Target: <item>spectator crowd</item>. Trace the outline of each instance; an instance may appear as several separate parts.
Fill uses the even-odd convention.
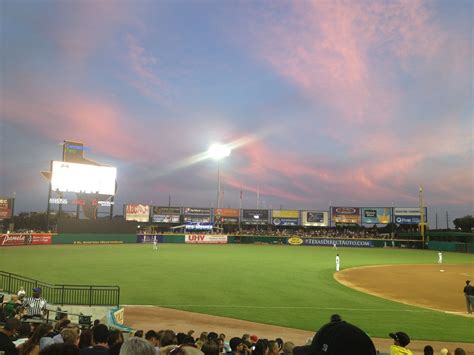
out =
[[[214,355],[364,355],[386,354],[395,355],[409,355],[413,353],[409,350],[410,336],[402,331],[390,333],[393,343],[389,349],[377,350],[371,338],[359,327],[343,320],[339,315],[334,314],[327,323],[318,330],[313,338],[309,338],[306,344],[297,345],[281,338],[271,339],[260,339],[257,335],[244,334],[240,337],[233,337],[228,340],[225,334],[212,331],[200,333],[198,337],[192,329],[184,333],[171,330],[138,330],[133,333],[124,333],[117,329],[110,328],[96,319],[92,328],[80,326],[71,322],[65,312],[59,313],[54,322],[48,322],[43,318],[44,306],[40,289],[34,289],[33,297],[28,298],[21,294],[12,296],[10,300],[2,304],[1,314],[3,326],[0,330],[0,354],[9,355]],[[458,348],[451,352],[447,349],[441,349],[439,354],[448,355],[466,355],[464,349]],[[434,354],[433,348],[428,344],[424,350],[424,354]]]

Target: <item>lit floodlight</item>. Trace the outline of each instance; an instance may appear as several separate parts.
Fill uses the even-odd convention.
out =
[[[220,160],[224,158],[229,156],[231,152],[231,150],[228,145],[218,144],[212,144],[208,150],[207,153],[208,157],[213,159],[216,160]]]

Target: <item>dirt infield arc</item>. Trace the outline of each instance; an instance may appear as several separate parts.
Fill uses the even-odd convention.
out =
[[[344,270],[334,275],[336,280],[347,286],[369,294],[407,304],[466,316],[466,305],[463,290],[465,279],[474,279],[474,264],[456,265],[433,264],[429,265],[396,265],[361,267]]]

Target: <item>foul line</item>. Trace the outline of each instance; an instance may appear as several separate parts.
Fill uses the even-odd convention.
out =
[[[217,305],[195,304],[162,304],[158,305],[123,305],[129,307],[163,307],[168,308],[181,307],[197,307],[220,308],[237,308],[260,309],[303,309],[325,310],[348,311],[356,311],[365,312],[369,311],[386,312],[398,312],[421,313],[427,313],[431,311],[427,309],[413,310],[406,309],[408,310],[384,309],[371,309],[351,308],[329,307],[302,306],[267,306],[245,305]]]

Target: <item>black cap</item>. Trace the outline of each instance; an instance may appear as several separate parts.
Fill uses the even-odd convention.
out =
[[[316,334],[311,345],[311,355],[338,355],[342,354],[361,355],[376,355],[376,350],[374,344],[368,335],[361,329],[351,324],[344,321],[338,321],[334,322],[331,322],[323,326]]]
[[[398,332],[396,333],[390,333],[389,336],[395,340],[403,347],[404,347],[410,343],[410,339],[408,335],[406,333],[402,332]]]
[[[243,343],[242,339],[238,337],[235,337],[230,339],[229,344],[232,350],[232,351],[236,351],[237,346],[238,346]]]

